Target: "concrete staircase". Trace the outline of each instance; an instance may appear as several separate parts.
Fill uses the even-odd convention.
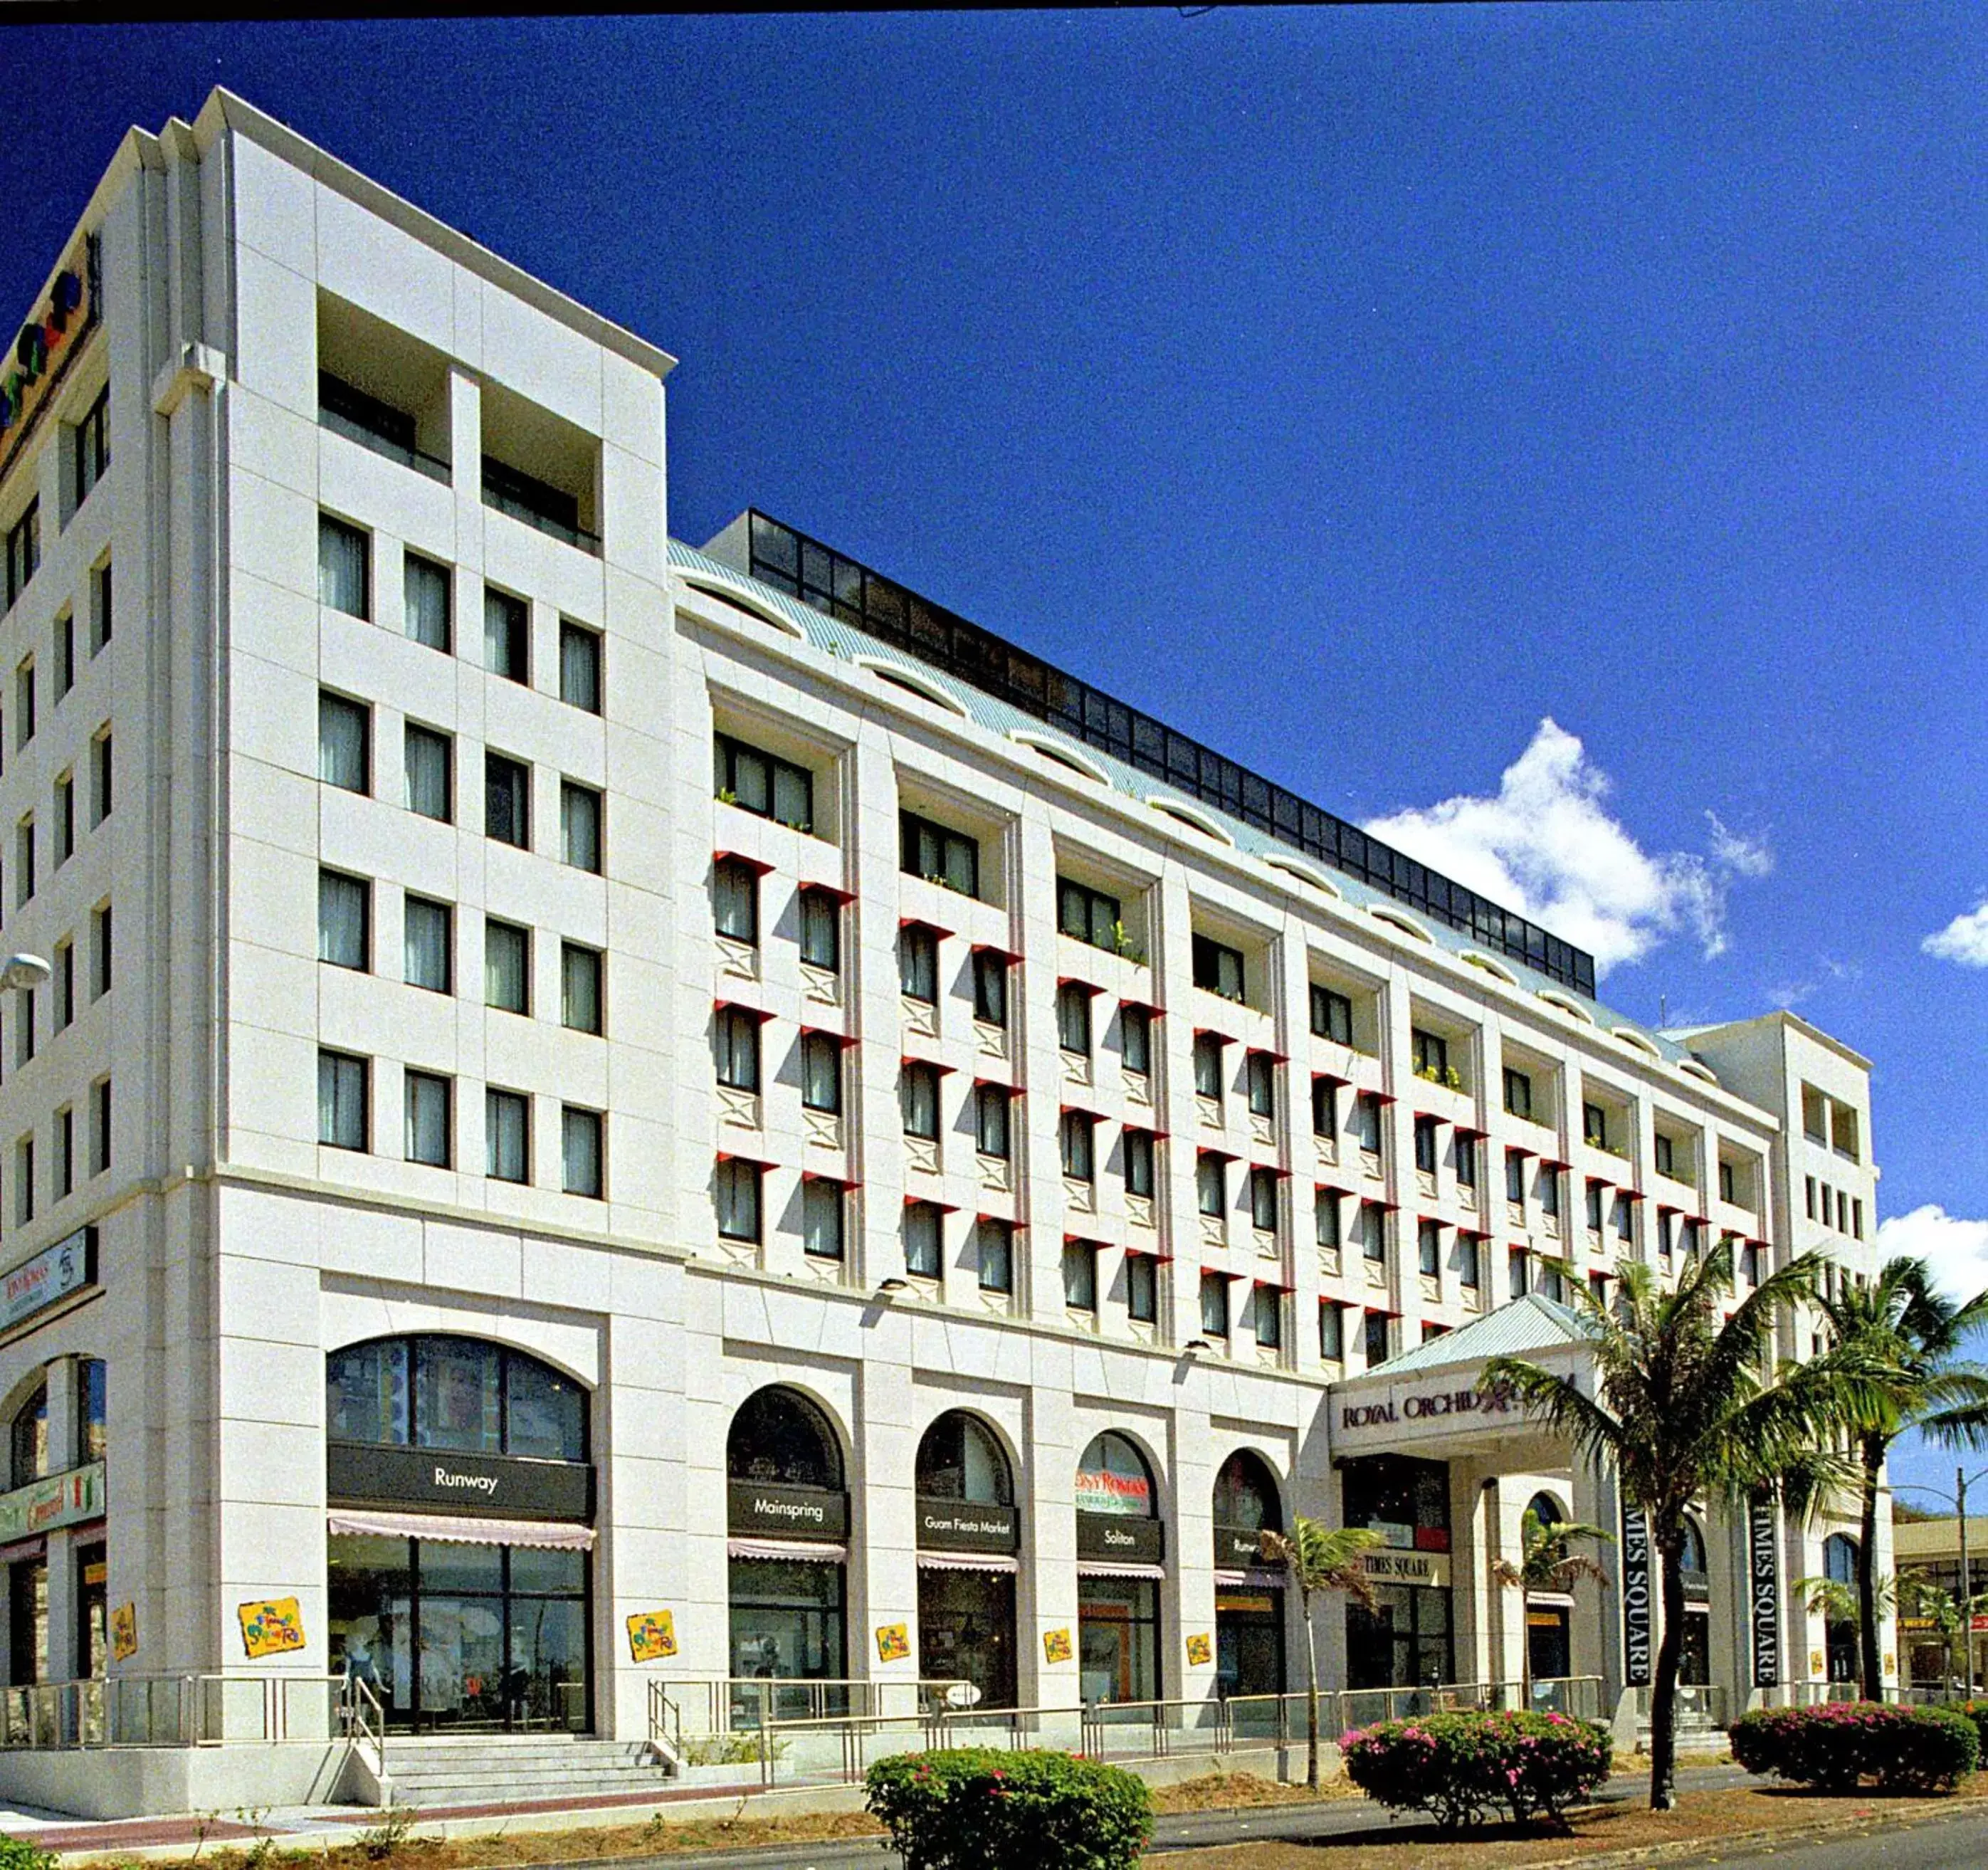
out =
[[[386,1744],[386,1764],[394,1803],[415,1807],[497,1804],[555,1800],[582,1803],[589,1799],[646,1792],[660,1794],[671,1784],[664,1767],[654,1760],[647,1743],[590,1739],[565,1735],[517,1736],[486,1734],[455,1737],[390,1737]]]

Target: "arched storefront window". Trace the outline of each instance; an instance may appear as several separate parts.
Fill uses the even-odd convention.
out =
[[[1550,1530],[1562,1523],[1565,1517],[1558,1502],[1551,1494],[1541,1491],[1535,1494],[1529,1503],[1526,1510],[1532,1513],[1542,1529]]]
[[[1854,1619],[1829,1616],[1824,1620],[1828,1680],[1837,1682],[1854,1681],[1858,1677],[1858,1626]],[[1857,1540],[1846,1534],[1835,1534],[1825,1539],[1823,1549],[1823,1577],[1830,1582],[1854,1589],[1860,1548]]]
[[[1709,1584],[1706,1544],[1702,1529],[1696,1520],[1688,1516],[1684,1522],[1680,1568],[1682,1573],[1686,1605],[1681,1636],[1679,1682],[1689,1686],[1707,1686],[1711,1681]]]
[[[1259,1537],[1264,1530],[1281,1531],[1284,1524],[1277,1483],[1266,1462],[1251,1451],[1238,1449],[1219,1470],[1212,1493],[1216,1578],[1215,1655],[1217,1694],[1228,1699],[1280,1695],[1286,1686],[1285,1595],[1279,1577],[1263,1564]],[[1275,1729],[1275,1703],[1265,1703],[1259,1714],[1267,1731]],[[1232,1713],[1237,1720],[1254,1720],[1259,1710],[1239,1708]]]
[[[1165,1543],[1154,1476],[1143,1454],[1129,1437],[1108,1430],[1094,1438],[1080,1459],[1076,1479],[1079,1601],[1079,1665],[1081,1694],[1086,1702],[1118,1703],[1152,1700],[1161,1694],[1158,1586],[1163,1578]]]
[[[591,1565],[593,1472],[590,1463],[590,1394],[580,1381],[523,1351],[464,1335],[425,1334],[380,1338],[330,1352],[326,1361],[329,1530],[328,1626],[334,1669],[377,1695],[389,1723],[398,1729],[580,1732],[591,1726]]]
[[[955,1706],[1013,1706],[1016,1689],[1016,1579],[1019,1529],[1011,1467],[999,1439],[984,1421],[957,1409],[936,1418],[921,1438],[916,1458],[920,1672],[927,1679],[961,1683],[950,1695]]]
[[[847,1709],[846,1568],[848,1511],[840,1440],[823,1409],[796,1389],[775,1385],[749,1396],[734,1416],[728,1439],[730,1638],[733,1686],[730,1703],[735,1725],[756,1726],[762,1713],[791,1718],[835,1715]]]
[[[85,1464],[105,1459],[107,1400],[106,1366],[101,1359],[79,1359],[76,1369],[78,1464]]]
[[[27,1486],[49,1473],[48,1388],[44,1380],[18,1408],[12,1420],[10,1435],[11,1487]]]

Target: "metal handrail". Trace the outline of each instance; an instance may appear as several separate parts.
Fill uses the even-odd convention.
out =
[[[118,1673],[0,1689],[0,1749],[64,1750],[128,1746],[211,1746],[229,1741],[274,1742],[289,1739],[295,1727],[314,1737],[334,1733],[334,1679],[305,1672],[186,1672],[174,1673]],[[316,1705],[299,1720],[292,1704],[301,1692]]]
[[[685,1757],[681,1707],[668,1691],[668,1684],[661,1679],[651,1679],[647,1684],[647,1723],[650,1742],[674,1766],[680,1766]]]
[[[387,1776],[385,1752],[386,1724],[383,1706],[373,1686],[350,1672],[335,1679],[340,1684],[338,1706],[342,1731],[350,1747],[356,1750],[370,1748],[374,1774],[383,1798]]]

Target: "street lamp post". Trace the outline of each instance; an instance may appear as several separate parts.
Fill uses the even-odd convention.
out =
[[[1974,1659],[1973,1618],[1975,1596],[1972,1588],[1967,1524],[1966,1496],[1969,1485],[1988,1476],[1988,1466],[1970,1475],[1957,1465],[1953,1494],[1917,1483],[1908,1483],[1893,1490],[1921,1492],[1952,1504],[1956,1511],[1959,1543],[1959,1591],[1963,1660],[1962,1681],[1964,1697],[1971,1699],[1973,1693]]]

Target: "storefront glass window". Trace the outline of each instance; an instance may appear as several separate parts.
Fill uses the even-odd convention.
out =
[[[20,1488],[49,1473],[47,1388],[44,1381],[25,1402],[13,1418],[11,1430],[11,1486]]]
[[[372,1444],[405,1445],[408,1439],[408,1346],[406,1340],[392,1339],[359,1345],[333,1354],[328,1360],[327,1422],[330,1439]]]
[[[77,1459],[79,1464],[86,1464],[105,1459],[106,1409],[106,1364],[100,1359],[80,1359],[76,1371],[78,1396]]]
[[[587,1393],[580,1384],[525,1353],[470,1338],[439,1335],[374,1341],[333,1352],[327,1359],[327,1421],[330,1439],[374,1445],[408,1446],[578,1463],[588,1459]]]
[[[936,1498],[989,1503],[1012,1504],[1013,1490],[1007,1460],[991,1431],[965,1412],[952,1411],[936,1419],[921,1439],[916,1463],[917,1490],[920,1494]]]
[[[415,1424],[417,1443],[424,1447],[495,1454],[502,1452],[501,1357],[497,1346],[475,1340],[438,1337],[416,1339]]]
[[[839,1446],[822,1413],[796,1391],[776,1386],[758,1391],[742,1405],[734,1418],[728,1442],[728,1466],[732,1479],[838,1490],[843,1483]]]
[[[1080,1577],[1080,1676],[1081,1697],[1087,1703],[1142,1702],[1156,1698],[1158,1693],[1158,1611],[1157,1583],[1148,1580],[1100,1577]]]
[[[1425,1687],[1452,1680],[1449,1590],[1398,1585],[1375,1587],[1376,1608],[1371,1613],[1356,1602],[1348,1604],[1347,1626],[1348,1686],[1357,1689],[1388,1687]]]
[[[1126,1437],[1108,1431],[1095,1438],[1084,1452],[1077,1476],[1077,1505],[1080,1512],[1151,1517],[1157,1510],[1150,1471],[1137,1448]]]

